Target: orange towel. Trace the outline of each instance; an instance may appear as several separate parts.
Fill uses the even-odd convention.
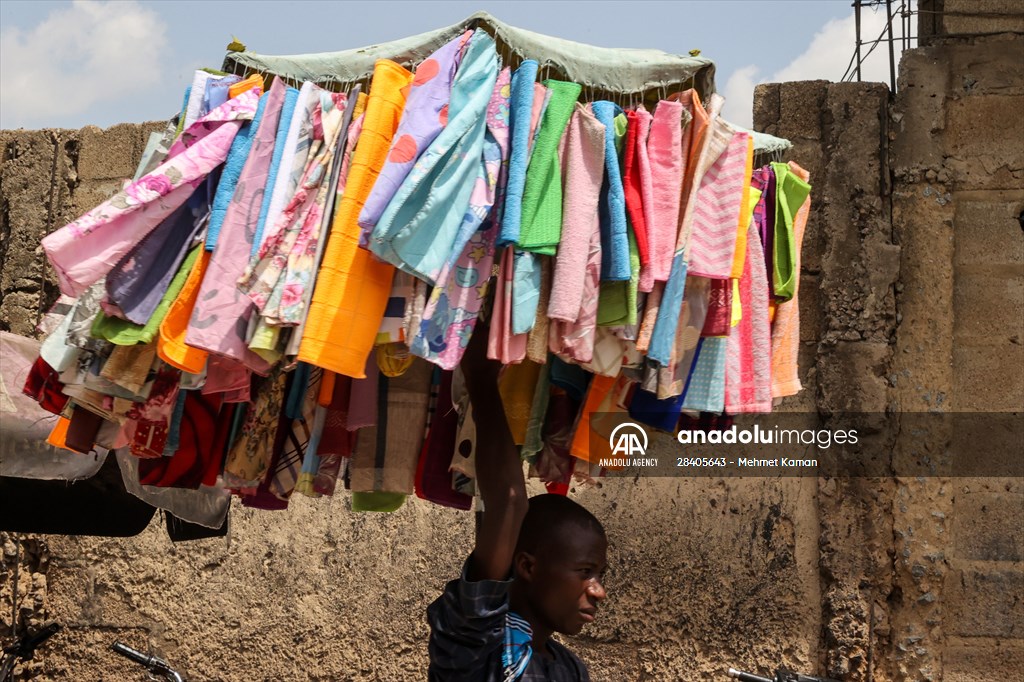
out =
[[[731,274],[732,279],[739,280],[742,276],[746,250],[748,227],[751,219],[750,212],[747,208],[749,204],[754,146],[753,135],[748,138],[748,147],[741,204],[734,257]]]
[[[256,73],[243,80],[229,86],[229,98],[232,99],[245,92],[254,88],[259,87],[263,92],[264,88],[264,80],[261,74]]]
[[[798,374],[799,329],[799,309],[798,296],[801,266],[801,246],[809,214],[811,199],[809,195],[798,211],[794,220],[794,242],[796,246],[795,270],[796,274],[792,299],[778,304],[772,317],[771,356],[772,398],[794,395],[802,389]],[[789,166],[792,172],[805,182],[809,182],[809,173],[794,162],[790,161]]]
[[[611,457],[611,448],[607,441],[607,433],[603,437],[592,429],[591,416],[597,412],[605,416],[614,411],[613,403],[614,391],[617,381],[615,377],[594,375],[589,386],[586,400],[580,415],[570,448],[570,452],[574,457],[591,462],[595,462]]]
[[[185,338],[188,326],[212,252],[204,249],[195,263],[180,293],[171,306],[159,329],[159,335],[156,346],[158,356],[166,363],[180,370],[193,374],[199,374],[205,365],[208,356],[208,352],[186,345]]]
[[[337,208],[315,289],[297,359],[355,378],[365,378],[365,364],[380,326],[390,292],[394,268],[358,247],[360,230],[357,219],[383,165],[403,110],[412,73],[393,61],[377,60],[375,67],[362,130],[352,161],[343,196]]]

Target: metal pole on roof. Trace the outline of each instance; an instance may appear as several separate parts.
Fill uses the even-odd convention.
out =
[[[893,95],[896,94],[896,79],[894,49],[892,0],[886,0],[887,16],[887,23],[889,38],[888,43],[890,74],[891,91]]]
[[[858,82],[861,81],[861,0],[854,0],[855,16],[856,47],[855,45],[856,55],[856,74]]]

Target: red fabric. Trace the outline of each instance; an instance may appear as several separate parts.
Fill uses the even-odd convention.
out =
[[[346,429],[351,392],[352,378],[342,375],[335,375],[330,404],[326,407],[327,412],[317,452],[320,461],[313,485],[314,492],[329,496],[334,494],[343,458],[350,457],[355,445],[355,432],[351,432]]]
[[[469,510],[473,501],[471,496],[453,490],[450,466],[455,451],[458,428],[458,415],[452,403],[451,390],[453,372],[442,372],[435,410],[430,423],[429,433],[421,451],[415,482],[415,491],[418,497],[441,505],[463,510]]]
[[[61,414],[69,398],[62,393],[63,385],[59,380],[59,374],[40,357],[32,365],[23,388],[23,393],[37,402],[45,410],[54,414]]]
[[[731,330],[732,302],[733,287],[731,279],[711,279],[710,282],[708,307],[704,325],[701,332],[702,337],[717,337],[728,336]]]
[[[212,478],[214,484],[220,468],[226,434],[219,433],[230,428],[230,419],[219,419],[222,400],[219,394],[203,395],[198,391],[187,391],[179,430],[179,447],[173,456],[142,459],[139,463],[139,481],[144,485],[197,489]],[[222,449],[216,449],[219,442]]]
[[[643,207],[640,170],[638,162],[640,125],[636,111],[628,111],[627,115],[628,125],[626,137],[626,145],[624,161],[624,187],[626,206],[630,222],[636,237],[641,266],[647,266],[650,262],[647,228]]]

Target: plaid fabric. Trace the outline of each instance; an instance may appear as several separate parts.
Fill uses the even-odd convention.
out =
[[[521,670],[514,666],[510,670],[516,677],[506,677],[505,652],[523,654],[523,648],[529,651],[529,643],[522,640],[523,628],[516,627],[517,633],[508,633],[508,622],[528,624],[508,609],[508,592],[512,580],[500,581],[485,580],[470,582],[464,565],[461,577],[448,583],[442,595],[428,607],[427,614],[431,632],[429,643],[430,664],[428,678],[432,682],[507,682],[512,679],[521,682],[589,682],[590,678],[583,663],[566,648],[552,639],[547,645],[553,655],[552,659],[526,654],[526,664]],[[508,657],[512,664],[522,660],[521,656],[514,654]],[[513,648],[508,646],[509,641],[515,642]]]

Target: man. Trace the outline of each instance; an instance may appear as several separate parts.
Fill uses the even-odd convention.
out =
[[[442,596],[428,607],[428,620],[431,627],[429,681],[434,682],[590,682],[586,667],[569,650],[551,638],[552,633],[577,634],[586,623],[593,621],[600,603],[606,595],[601,582],[606,566],[607,539],[599,521],[580,505],[559,495],[540,495],[527,500],[522,464],[499,399],[497,382],[500,365],[485,358],[487,330],[479,327],[470,342],[462,366],[477,428],[476,475],[485,510],[477,527],[475,547],[464,565],[461,577],[448,583]]]

